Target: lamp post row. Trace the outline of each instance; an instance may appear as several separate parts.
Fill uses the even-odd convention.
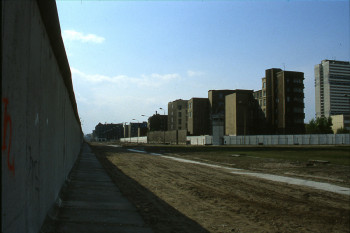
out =
[[[163,123],[164,139],[164,144],[165,142],[165,119],[163,119]],[[139,120],[135,119],[132,119],[132,121],[137,121],[138,123],[138,127],[139,128],[136,130],[139,131],[140,124]],[[129,135],[130,139],[130,143],[131,141],[131,123],[133,122],[129,122],[130,124],[130,133]],[[143,114],[140,116],[145,117],[146,117],[150,118],[148,117],[151,117]],[[161,110],[163,110],[164,114],[165,117],[165,110],[162,108],[158,108]],[[137,133],[137,142],[138,144],[138,139],[139,135],[138,132],[137,131]],[[125,126],[126,124],[128,122],[125,122]]]

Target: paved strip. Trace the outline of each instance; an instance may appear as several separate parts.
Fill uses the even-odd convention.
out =
[[[235,168],[222,166],[185,159],[178,158],[169,156],[165,156],[160,154],[156,154],[161,157],[174,160],[179,162],[195,164],[202,165],[210,167],[224,169],[230,171],[230,173],[240,175],[245,175],[276,182],[281,182],[289,184],[304,186],[309,187],[316,189],[335,193],[350,196],[350,188],[334,185],[327,183],[321,182],[317,182],[308,180],[276,175],[261,173],[257,173],[242,169]],[[144,153],[148,152],[142,150],[128,149],[129,151],[133,152]],[[147,153],[149,154],[154,155],[154,153]]]
[[[50,232],[75,233],[77,232],[98,233],[102,232],[107,233],[113,232],[132,233],[152,233],[153,231],[145,225],[144,221],[138,213],[136,208],[122,195],[120,191],[115,185],[95,156],[91,151],[88,145],[84,144],[82,153],[78,160],[78,164],[71,173],[70,181],[66,190],[61,196],[62,202],[57,215]]]
[[[275,175],[269,174],[259,173],[244,171],[232,171],[231,173],[235,174],[246,175],[255,177],[272,181],[281,182],[289,184],[305,186],[321,190],[327,191],[344,195],[350,195],[350,188],[343,187],[322,182],[319,182],[301,179],[289,177]]]

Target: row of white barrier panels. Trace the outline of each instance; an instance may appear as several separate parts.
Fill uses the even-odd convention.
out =
[[[227,145],[335,145],[350,144],[350,134],[309,134],[307,135],[262,135],[240,136],[224,136],[224,144]]]
[[[223,144],[228,145],[335,145],[350,144],[350,134],[309,134],[305,135],[261,135],[239,136],[223,136]],[[191,145],[212,145],[212,135],[206,135],[204,136],[188,136],[187,139]],[[121,138],[120,141],[122,142],[143,143],[147,143],[147,137],[132,137],[130,138]]]
[[[120,142],[138,143],[147,143],[147,136],[142,136],[144,137],[138,137],[120,138]]]

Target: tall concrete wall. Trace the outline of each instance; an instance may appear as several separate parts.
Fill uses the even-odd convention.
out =
[[[13,0],[9,1],[1,1],[2,74],[2,98],[1,133],[2,137],[1,180],[1,206],[2,233],[19,232],[38,232],[49,210],[53,205],[58,196],[60,190],[79,153],[82,141],[82,133],[73,90],[70,71],[61,36],[55,0],[30,0],[22,1]]]

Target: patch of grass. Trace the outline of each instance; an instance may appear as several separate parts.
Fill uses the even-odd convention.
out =
[[[251,156],[253,157],[277,159],[289,161],[298,161],[302,162],[310,160],[324,160],[334,164],[350,166],[350,146],[252,146],[254,147],[246,146],[192,146],[170,145],[144,145],[138,146],[147,151],[164,154],[169,153],[175,153],[181,155],[189,155],[220,162],[225,162],[234,160],[233,154],[244,155],[240,158]]]

